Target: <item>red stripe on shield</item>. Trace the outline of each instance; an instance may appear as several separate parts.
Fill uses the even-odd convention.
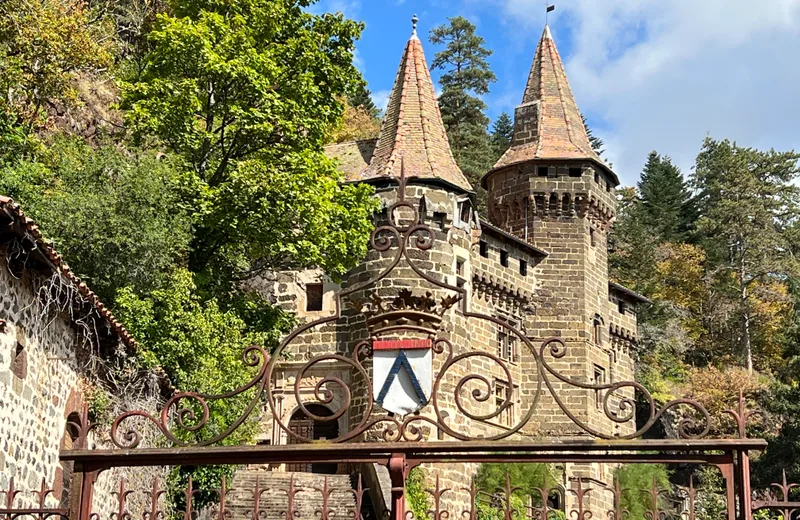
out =
[[[426,349],[431,348],[432,344],[431,339],[398,339],[394,340],[373,340],[373,350],[397,350]]]

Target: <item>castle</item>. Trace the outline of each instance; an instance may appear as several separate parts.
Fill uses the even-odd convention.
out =
[[[589,432],[611,437],[633,432],[633,424],[617,419],[630,412],[631,387],[605,392],[590,388],[633,379],[636,336],[636,305],[648,300],[608,279],[607,236],[615,217],[617,174],[593,151],[549,28],[545,28],[536,51],[521,104],[516,108],[512,145],[480,182],[488,193],[488,222],[475,212],[474,189],[453,159],[420,40],[414,33],[406,45],[378,139],[330,145],[326,153],[338,160],[346,181],[371,183],[382,206],[370,250],[363,262],[337,283],[317,271],[273,273],[253,284],[253,288],[306,321],[320,323],[297,335],[283,353],[287,358],[275,375],[274,414],[264,414],[261,443],[283,444],[305,439],[342,439],[374,417],[391,424],[381,433],[376,428],[359,430],[361,439],[396,438],[400,429],[406,436],[436,440],[580,435]],[[340,359],[314,360],[327,352],[351,357],[363,345],[376,349],[364,365],[379,373],[378,345],[414,347],[427,340],[450,350],[450,358],[433,348],[434,396],[427,395],[425,385],[395,369],[412,402],[417,394],[436,403],[416,411],[413,402],[385,404],[382,396],[353,365]],[[563,464],[564,487],[577,476],[602,484],[610,483],[610,470],[602,465]],[[475,468],[462,463],[428,469],[455,491],[464,487]],[[396,331],[398,309],[429,308],[442,322],[423,317],[417,334]],[[283,467],[290,471],[345,472],[353,469],[322,465]],[[538,350],[539,345],[552,336],[564,339],[564,350]],[[538,364],[546,359],[549,369],[540,371]],[[556,373],[569,380],[543,376]],[[388,378],[383,393],[394,383]]]

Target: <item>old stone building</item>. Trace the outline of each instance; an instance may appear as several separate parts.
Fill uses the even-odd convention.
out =
[[[53,491],[47,498],[47,507],[67,506],[72,464],[59,462],[59,449],[72,446],[87,418],[85,411],[106,388],[98,384],[103,379],[104,363],[117,364],[137,347],[134,339],[91,290],[69,268],[50,244],[44,241],[36,225],[13,200],[0,195],[0,491],[8,491],[11,480],[21,493],[13,498],[13,508],[34,507],[38,501],[32,491],[41,489],[42,484]],[[130,472],[118,469],[101,474],[96,486],[96,512],[104,517],[111,513],[113,489],[123,475],[133,484],[150,483],[154,473],[150,470]],[[151,395],[158,396],[162,375],[149,373],[129,388],[142,388],[144,396],[149,391],[142,386],[152,385]],[[142,406],[148,404],[117,395],[109,397],[123,406]],[[89,447],[96,443],[93,433],[88,440]]]
[[[636,341],[636,305],[647,300],[608,279],[607,238],[617,210],[614,189],[620,181],[610,167],[593,151],[551,33],[546,26],[536,51],[521,105],[517,106],[512,146],[482,179],[489,201],[488,221],[475,213],[473,187],[458,167],[450,150],[421,43],[415,33],[406,45],[378,139],[330,145],[327,152],[338,161],[347,181],[372,183],[382,205],[368,257],[337,284],[318,271],[276,273],[253,284],[254,288],[313,325],[291,340],[282,354],[287,358],[275,375],[275,414],[264,414],[261,442],[276,444],[297,442],[297,438],[340,439],[372,420],[379,421],[359,434],[363,439],[395,439],[398,431],[435,440],[584,435],[588,432],[612,437],[633,432],[633,421],[624,422],[633,388],[595,389],[633,378],[633,351]],[[425,394],[421,402],[434,403],[415,413],[413,403],[405,403],[406,417],[381,410],[380,383],[370,389],[367,374],[379,379],[377,350],[394,341],[411,349],[427,337],[446,352],[432,354],[433,396],[425,392],[423,377],[401,381],[408,395]],[[476,468],[461,463],[428,468],[429,477],[439,476],[443,485],[458,490],[467,486]],[[579,475],[591,483],[608,484],[610,467],[561,464],[564,488]],[[426,309],[442,321],[421,317],[417,332],[398,331],[397,310]],[[273,468],[294,471],[347,472],[353,468],[316,466]],[[364,374],[349,360],[365,344],[369,353],[363,361]],[[564,338],[565,345],[539,350],[540,343],[552,337]],[[593,501],[602,506],[610,505],[598,491]],[[337,359],[318,359],[328,353],[340,354]]]

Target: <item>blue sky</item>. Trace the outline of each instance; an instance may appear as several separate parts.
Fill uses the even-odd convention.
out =
[[[557,7],[549,22],[578,104],[596,133],[607,142],[606,155],[625,184],[635,183],[648,152],[653,149],[670,156],[688,174],[705,135],[736,140],[742,145],[781,149],[800,148],[800,0],[553,0]],[[534,51],[544,25],[544,0],[321,0],[313,10],[343,11],[348,17],[364,21],[367,26],[358,45],[357,61],[377,102],[384,102],[393,83],[403,48],[411,32],[411,16],[416,13],[420,17],[419,30],[429,63],[437,49],[427,41],[428,30],[459,14],[471,20],[494,53],[489,62],[498,78],[486,100],[492,119],[503,111],[511,112],[520,100]]]

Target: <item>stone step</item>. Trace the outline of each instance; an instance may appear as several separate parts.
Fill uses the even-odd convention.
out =
[[[350,518],[359,518],[356,514],[356,501],[350,475],[326,475],[296,472],[282,472],[244,469],[234,473],[230,486],[233,491],[226,502],[226,508],[230,516],[226,516],[226,520],[252,520],[254,513],[254,502],[253,493],[257,485],[262,492],[259,503],[259,520],[284,520],[289,517],[298,520],[316,520],[322,517],[324,487],[327,479],[328,492],[327,507],[329,517],[337,519]],[[293,486],[293,506],[295,513],[294,517],[287,516],[290,486]]]

